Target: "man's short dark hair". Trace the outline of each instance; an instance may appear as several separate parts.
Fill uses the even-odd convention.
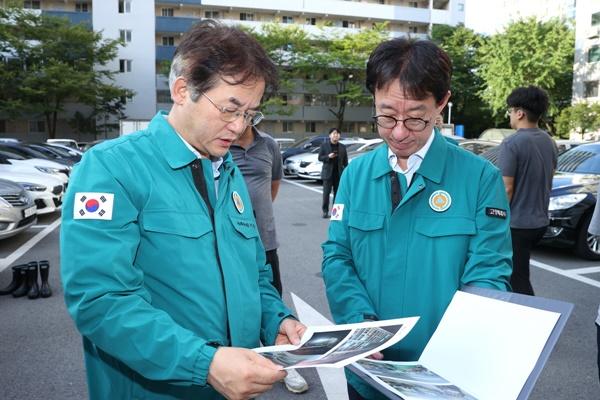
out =
[[[336,128],[332,128],[330,129],[328,134],[330,134],[336,131],[339,133],[341,132]]]
[[[276,67],[258,42],[248,34],[236,28],[225,26],[213,20],[202,20],[194,25],[187,31],[175,52],[170,75],[170,86],[177,77],[182,76],[189,82],[195,93],[191,100],[196,101],[200,94],[209,90],[223,77],[236,78],[234,81],[228,80],[227,83],[235,85],[247,83],[257,79],[264,79],[266,87],[265,92],[272,92],[276,90],[278,80]]]
[[[406,95],[419,100],[425,99],[431,94],[439,104],[449,91],[452,72],[452,63],[447,53],[431,41],[402,38],[397,38],[380,43],[371,54],[367,65],[366,87],[373,95],[376,89],[380,89],[388,85],[395,80],[398,79]]]
[[[547,110],[548,109],[549,101],[546,91],[536,86],[531,85],[527,87],[520,87],[513,90],[506,100],[508,107],[519,108],[524,111],[529,122],[537,123]]]

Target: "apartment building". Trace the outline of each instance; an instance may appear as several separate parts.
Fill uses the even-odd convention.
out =
[[[576,23],[575,56],[574,69],[573,92],[573,102],[587,101],[590,102],[600,102],[600,3],[596,0],[580,0],[577,2]]]
[[[112,66],[118,72],[116,83],[136,92],[135,96],[127,102],[125,113],[131,120],[149,120],[160,109],[169,109],[171,104],[167,78],[161,71],[162,66],[170,61],[182,35],[196,22],[205,18],[212,18],[230,25],[242,25],[260,29],[261,24],[272,22],[300,25],[310,33],[318,33],[322,27],[326,35],[340,35],[372,27],[374,23],[387,22],[390,36],[394,37],[407,35],[426,38],[433,24],[457,25],[464,22],[465,0],[364,0],[360,1],[328,0],[292,0],[286,1],[264,0],[24,0],[24,7],[39,10],[50,15],[68,17],[73,23],[85,23],[108,38],[121,38],[126,42]],[[288,104],[294,105],[292,115],[268,115],[261,128],[277,136],[290,136],[297,137],[312,133],[322,133],[337,123],[328,108],[337,104],[333,89],[323,86],[318,95],[304,90],[301,80],[291,94],[287,94]],[[370,103],[346,108],[344,132],[351,134],[368,134],[374,130],[370,122],[371,110]],[[70,131],[66,123],[60,123],[62,133]],[[23,132],[13,132],[27,138],[31,131]],[[33,124],[39,132],[43,121],[39,121]]]

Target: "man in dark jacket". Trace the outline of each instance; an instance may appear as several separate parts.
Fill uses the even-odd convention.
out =
[[[329,198],[332,188],[334,197],[335,197],[342,172],[348,164],[348,160],[345,145],[339,142],[341,134],[336,128],[332,128],[329,132],[329,136],[330,140],[325,142],[321,145],[318,158],[323,164],[321,175],[323,183],[323,199],[322,204],[323,218],[329,218]]]

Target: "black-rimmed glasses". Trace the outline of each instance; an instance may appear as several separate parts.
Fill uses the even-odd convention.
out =
[[[220,111],[222,121],[227,122],[232,122],[236,120],[241,116],[243,116],[243,120],[246,125],[254,126],[261,122],[264,117],[263,113],[259,111],[250,113],[251,112],[243,111],[245,112],[235,109],[229,109],[225,107],[217,105],[212,99],[202,92],[201,94],[218,110]]]
[[[391,129],[395,128],[398,123],[402,122],[405,128],[412,131],[418,132],[424,130],[430,122],[430,120],[426,120],[419,118],[414,118],[398,119],[394,117],[386,115],[377,115],[372,117],[377,125],[383,128],[387,129]]]

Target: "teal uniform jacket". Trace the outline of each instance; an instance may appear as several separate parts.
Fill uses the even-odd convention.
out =
[[[67,308],[83,338],[90,399],[203,399],[222,398],[205,381],[216,349],[214,344],[250,348],[274,342],[280,324],[290,313],[271,284],[271,270],[266,260],[243,177],[228,152],[220,169],[218,200],[214,201],[214,228],[204,202],[195,187],[189,165],[195,158],[160,112],[151,122],[147,130],[98,145],[86,153],[81,163],[75,168],[64,203],[61,236],[61,269]],[[210,163],[204,159],[205,176],[210,176],[208,187],[212,199],[216,199]]]
[[[366,316],[376,316],[379,320],[420,315],[420,320],[406,338],[384,352],[385,360],[416,361],[436,328],[455,291],[465,284],[501,290],[510,290],[509,280],[512,272],[512,255],[509,224],[509,208],[502,179],[498,170],[487,161],[446,141],[438,132],[435,137],[409,188],[403,190],[403,197],[396,209],[392,211],[390,172],[387,144],[353,161],[343,174],[333,208],[327,241],[322,245],[324,254],[322,269],[330,308],[336,324],[362,322]],[[378,398],[377,394],[352,374],[348,374],[350,383],[366,398]]]

